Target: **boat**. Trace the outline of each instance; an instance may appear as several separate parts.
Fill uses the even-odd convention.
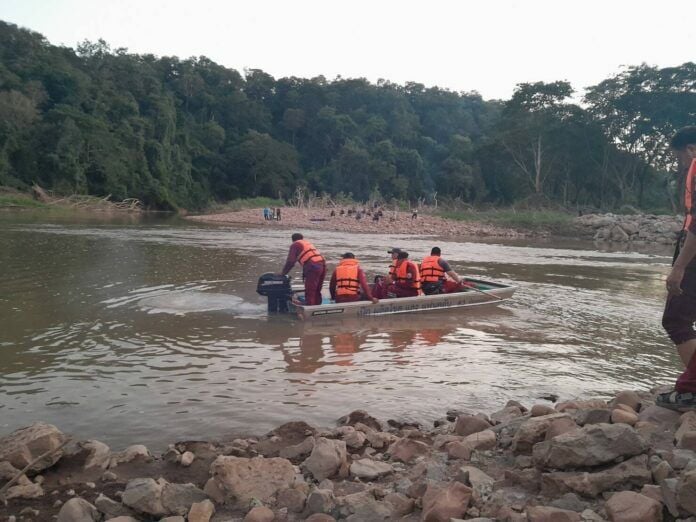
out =
[[[506,300],[510,299],[516,290],[516,286],[483,279],[465,279],[475,288],[465,288],[461,291],[454,293],[382,299],[376,304],[369,301],[361,301],[346,303],[337,303],[325,298],[321,305],[304,305],[304,287],[300,285],[291,285],[288,277],[268,273],[261,276],[257,288],[258,294],[268,297],[268,311],[274,313],[295,313],[302,321],[332,317],[341,317],[363,319],[373,317],[412,313],[427,313],[446,310],[474,308],[497,305]]]

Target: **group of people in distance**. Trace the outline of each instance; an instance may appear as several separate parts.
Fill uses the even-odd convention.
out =
[[[440,247],[434,247],[429,255],[418,264],[408,259],[410,253],[398,248],[393,248],[387,252],[393,257],[387,276],[376,276],[372,287],[368,284],[366,276],[354,254],[350,252],[344,254],[331,276],[329,288],[332,299],[337,303],[352,302],[366,300],[378,303],[380,299],[458,292],[472,285],[459,276],[441,256]],[[292,242],[286,261],[280,275],[286,276],[297,262],[302,266],[305,289],[305,304],[309,306],[322,304],[321,290],[326,276],[326,260],[316,248],[299,233],[294,233],[291,238]]]
[[[263,214],[264,220],[276,220],[280,221],[281,219],[281,209],[279,208],[271,208],[265,207],[263,210]]]

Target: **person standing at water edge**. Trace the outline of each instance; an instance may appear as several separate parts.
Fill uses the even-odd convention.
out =
[[[325,277],[326,271],[325,259],[316,248],[299,233],[294,233],[291,237],[293,242],[290,247],[286,262],[281,273],[283,276],[287,275],[297,262],[302,266],[305,291],[305,305],[318,305],[322,303],[321,291]]]
[[[684,226],[677,243],[672,269],[666,280],[668,294],[662,322],[667,333],[676,346],[681,359],[686,369],[677,380],[674,391],[657,395],[656,404],[672,409],[696,409],[696,330],[694,326],[696,319],[696,225],[696,172],[696,127],[692,126],[679,130],[673,137],[670,143],[672,149],[678,160],[679,173],[686,173],[684,198],[685,208]]]
[[[364,273],[353,253],[347,252],[342,256],[342,260],[334,271],[331,278],[329,287],[332,299],[337,303],[360,301],[362,299],[361,290],[365,298],[372,301],[376,305],[379,301],[377,298],[373,297]]]

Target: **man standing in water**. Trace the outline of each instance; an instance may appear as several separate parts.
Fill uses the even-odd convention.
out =
[[[663,326],[676,347],[686,369],[677,380],[674,391],[661,394],[656,399],[657,404],[664,407],[677,410],[696,409],[696,330],[694,326],[696,319],[696,202],[696,126],[681,128],[673,137],[670,143],[672,149],[678,160],[679,172],[686,174],[684,195],[685,211],[684,226],[677,243],[672,270],[666,280],[668,295],[662,321]]]
[[[308,241],[304,240],[303,235],[299,233],[294,233],[291,237],[293,242],[290,247],[286,262],[281,273],[283,276],[287,275],[296,263],[302,265],[305,290],[305,305],[320,305],[322,301],[321,291],[325,277],[326,271],[325,259],[315,247]]]

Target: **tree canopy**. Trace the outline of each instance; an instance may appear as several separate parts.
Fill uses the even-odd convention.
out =
[[[520,84],[509,101],[485,100],[477,93],[456,92],[415,83],[370,82],[364,79],[275,78],[261,70],[247,70],[242,74],[203,57],[184,59],[133,54],[124,49],[111,49],[105,41],[84,42],[73,49],[51,45],[39,34],[0,21],[0,184],[23,188],[35,182],[60,193],[86,193],[117,198],[139,198],[152,209],[201,208],[211,201],[258,196],[289,198],[300,185],[318,193],[343,194],[363,201],[376,192],[386,199],[440,201],[448,199],[470,203],[509,204],[537,197],[569,206],[617,207],[624,204],[651,207],[668,205],[667,172],[672,166],[667,150],[668,137],[678,127],[696,122],[696,64],[660,69],[644,65],[631,67],[589,89],[581,105],[573,101],[573,87],[566,82]]]

